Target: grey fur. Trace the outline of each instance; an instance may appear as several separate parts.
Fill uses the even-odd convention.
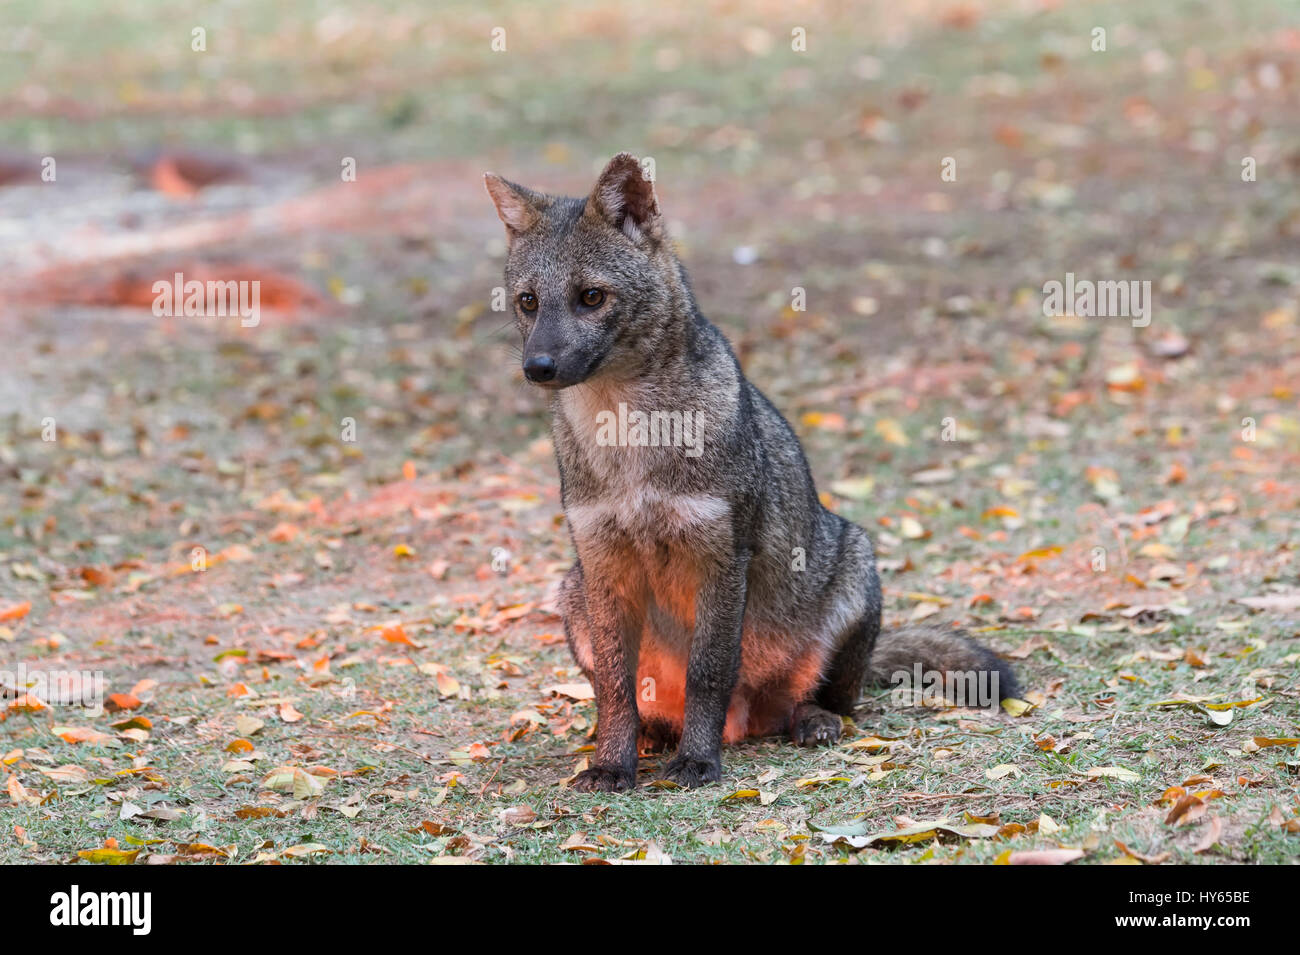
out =
[[[487,188],[506,227],[510,247],[504,276],[524,344],[524,360],[549,362],[554,437],[564,505],[578,559],[561,585],[560,602],[570,649],[595,688],[599,727],[594,764],[573,781],[578,789],[608,790],[634,787],[638,747],[680,742],[664,775],[686,786],[720,779],[722,741],[785,732],[801,743],[833,742],[857,701],[880,628],[881,596],[873,549],[865,531],[822,507],[799,441],[784,418],[744,375],[724,335],[701,315],[665,229],[655,193],[634,156],[614,156],[587,199],[544,196],[488,174]],[[600,437],[601,412],[616,413],[620,403],[633,410],[693,413],[703,439],[697,455],[672,446],[607,446]],[[992,654],[960,635],[933,633],[919,643],[914,634],[880,640],[886,664],[923,649],[925,665],[944,666],[948,649],[957,661],[999,666]],[[604,293],[596,308],[582,304],[588,288]]]

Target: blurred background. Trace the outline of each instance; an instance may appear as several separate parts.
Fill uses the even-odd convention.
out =
[[[554,489],[543,402],[521,384],[508,319],[488,307],[504,259],[501,229],[480,185],[487,168],[539,189],[580,195],[617,149],[655,158],[659,192],[705,311],[733,338],[749,372],[796,424],[834,504],[879,532],[891,568],[922,583],[945,571],[964,581],[990,554],[1076,547],[1070,588],[1104,590],[1147,583],[1151,565],[1099,580],[1085,558],[1100,537],[1116,547],[1116,523],[1178,491],[1193,514],[1228,514],[1295,458],[1300,27],[1294,3],[939,1],[931,2],[145,3],[9,0],[0,7],[0,288],[6,356],[0,384],[0,591],[43,612],[72,613],[203,545],[213,552],[265,536],[283,517],[332,500],[364,501],[410,472],[462,488],[528,479],[546,496]],[[155,318],[151,283],[179,271],[188,277],[260,280],[263,315],[256,329],[225,318]],[[1042,284],[1066,276],[1152,281],[1154,322],[1042,316]],[[473,574],[500,543],[542,577],[566,549],[548,496],[537,540],[509,528],[459,543],[429,530],[452,573]],[[295,574],[346,590],[349,582],[303,550]],[[1268,554],[1287,528],[1263,521],[1249,546]],[[1258,423],[1260,444],[1242,445],[1242,418]],[[807,311],[791,309],[792,288],[806,289]],[[339,440],[344,419],[357,422],[356,441]],[[45,420],[56,421],[59,441],[41,441]],[[959,441],[938,438],[950,419]]]

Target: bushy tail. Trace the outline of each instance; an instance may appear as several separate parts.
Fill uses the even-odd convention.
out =
[[[974,640],[963,630],[941,626],[910,625],[891,630],[882,630],[870,657],[869,676],[873,683],[891,684],[899,671],[913,674],[918,663],[922,672],[941,672],[947,674],[963,674],[987,671],[989,681],[996,675],[996,690],[1000,699],[1019,696],[1020,688],[1015,672],[992,651]]]

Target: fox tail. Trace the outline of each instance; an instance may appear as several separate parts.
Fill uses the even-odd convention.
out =
[[[923,672],[937,672],[945,675],[944,686],[952,686],[955,680],[970,679],[973,673],[978,681],[975,686],[988,686],[999,700],[1020,695],[1020,684],[1012,668],[991,650],[974,640],[963,630],[939,626],[910,625],[881,632],[870,657],[869,674],[871,682],[881,684],[897,683],[900,673],[905,673],[910,680],[918,667]]]

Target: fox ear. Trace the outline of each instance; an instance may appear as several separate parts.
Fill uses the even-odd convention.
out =
[[[484,180],[487,191],[495,206],[501,220],[506,227],[508,241],[531,229],[540,220],[540,210],[545,206],[545,197],[526,188],[510,182],[492,173],[485,173]]]
[[[660,211],[652,180],[648,178],[640,162],[629,153],[624,152],[613,157],[602,172],[591,194],[590,205],[596,213],[635,242],[647,234],[657,235],[660,218]]]

